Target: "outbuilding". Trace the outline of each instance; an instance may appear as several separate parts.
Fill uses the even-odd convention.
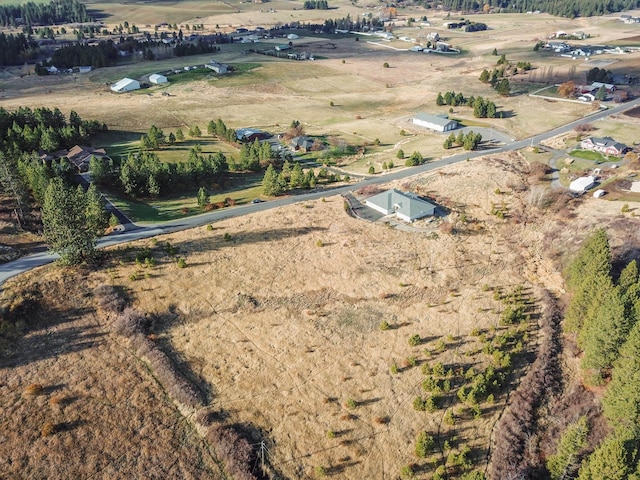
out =
[[[115,92],[119,93],[136,90],[141,88],[140,83],[136,80],[128,78],[124,78],[111,86],[111,90]]]
[[[416,194],[409,192],[404,192],[394,189],[392,189],[371,197],[365,200],[365,204],[369,207],[385,215],[394,214],[401,220],[408,222],[413,222],[413,221],[426,216],[434,215],[436,206],[422,199]]]
[[[445,114],[436,115],[423,113],[418,113],[413,117],[412,124],[440,132],[450,131],[458,128],[458,122],[454,120],[449,119],[447,115]]]
[[[163,84],[168,83],[168,80],[166,76],[159,74],[154,74],[156,73],[149,75],[149,79],[150,83],[155,84]]]
[[[585,177],[581,177],[574,180],[570,183],[569,190],[574,193],[582,194],[584,193],[595,185],[595,176],[587,176]]]

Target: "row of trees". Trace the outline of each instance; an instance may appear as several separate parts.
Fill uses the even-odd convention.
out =
[[[16,35],[0,32],[0,66],[22,65],[27,61],[37,57],[39,51],[36,41],[22,33]]]
[[[610,245],[605,231],[599,228],[586,240],[566,271],[566,282],[571,294],[571,299],[566,311],[565,330],[576,334],[578,343],[584,353],[582,362],[587,382],[601,384],[610,378],[610,382],[602,400],[603,412],[612,431],[583,463],[579,471],[579,480],[614,479],[640,479],[640,467],[638,453],[640,442],[640,342],[640,276],[635,259],[622,268],[617,280],[613,277]]]
[[[305,0],[304,5],[304,9],[309,10],[317,9],[320,10],[328,10],[329,8],[327,0]]]
[[[490,0],[486,2],[480,2],[476,0],[444,0],[436,2],[435,0],[428,0],[424,2],[433,7],[439,6],[457,11],[470,12],[490,11],[492,8],[500,12],[511,12],[522,13],[530,11],[541,11],[553,15],[571,18],[596,16],[628,10],[632,10],[640,7],[638,0],[575,0],[559,2],[555,0]]]
[[[447,92],[443,95],[439,92],[435,103],[440,106],[445,105],[457,106],[460,105],[465,105],[474,109],[474,116],[477,118],[495,118],[497,115],[497,107],[493,101],[487,100],[480,96],[476,97],[472,96],[467,98],[466,99],[462,93]]]
[[[43,107],[32,110],[27,107],[21,107],[11,113],[0,106],[0,149],[11,155],[18,155],[22,152],[28,152],[40,150],[53,151],[63,148],[69,148],[76,144],[86,142],[91,135],[106,129],[106,125],[94,121],[83,121],[75,111],[71,111],[67,120],[57,107],[53,110]]]
[[[482,140],[482,135],[471,131],[466,134],[460,131],[457,136],[453,133],[445,140],[443,146],[446,150],[456,146],[462,146],[466,150],[476,150]]]
[[[13,5],[0,5],[0,26],[6,27],[11,26],[15,27],[19,24],[34,25],[38,24],[43,25],[52,25],[66,23],[84,23],[92,21],[84,4],[77,0],[57,0],[47,3],[38,3],[30,1],[25,3]]]
[[[325,168],[321,168],[316,176],[313,169],[309,169],[305,172],[302,168],[299,162],[295,162],[293,166],[286,160],[280,172],[279,173],[272,164],[268,166],[263,179],[263,193],[268,196],[276,196],[285,193],[286,191],[300,188],[307,189],[315,187],[319,181],[324,181],[329,183],[341,180],[339,176],[331,173]]]
[[[157,197],[180,191],[195,186],[215,183],[220,184],[224,182],[227,174],[228,166],[226,158],[222,153],[203,155],[200,147],[196,146],[190,150],[188,161],[178,163],[162,162],[156,154],[149,152],[142,152],[138,154],[131,154],[121,162],[112,160],[108,161],[92,158],[90,164],[93,179],[97,184],[113,187],[121,190],[126,194],[133,197],[149,196]]]

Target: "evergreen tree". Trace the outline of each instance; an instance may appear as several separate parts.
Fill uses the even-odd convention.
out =
[[[640,321],[632,328],[625,343],[620,348],[618,358],[615,362],[612,379],[602,401],[604,415],[609,421],[618,435],[623,438],[640,438]]]
[[[595,96],[596,100],[602,101],[606,99],[607,95],[607,90],[605,86],[603,84],[597,91]]]
[[[109,215],[102,195],[94,183],[91,183],[87,190],[85,195],[86,199],[86,220],[89,227],[94,233],[96,237],[102,236],[109,223]],[[76,195],[81,196],[84,192],[80,191]]]
[[[441,93],[439,92],[436,99],[436,103],[438,106],[442,106],[446,103],[445,102]]]
[[[502,96],[508,96],[510,93],[510,88],[511,90],[510,84],[508,79],[504,78],[503,78],[496,84],[495,88],[498,93]]]
[[[20,226],[23,226],[25,221],[25,212],[28,204],[27,191],[26,185],[20,175],[17,163],[3,152],[0,150],[0,185],[4,194],[8,196],[13,202],[15,215]]]
[[[549,457],[546,464],[551,476],[551,480],[560,480],[569,478],[573,478],[576,471],[579,465],[579,454],[587,445],[587,441],[588,427],[586,417],[582,416],[575,422],[567,426],[561,437],[556,450],[556,454]]]
[[[200,208],[203,209],[210,203],[210,197],[205,187],[200,187],[197,194],[197,203]]]
[[[284,187],[281,182],[281,180],[273,165],[269,165],[264,175],[262,184],[263,186],[263,193],[268,196],[276,196],[284,193]]]
[[[87,200],[84,192],[68,187],[61,178],[53,178],[46,189],[42,211],[42,218],[45,236],[51,250],[59,254],[61,259],[62,263],[72,265],[94,258],[96,234],[95,229],[97,224],[87,221]]]
[[[183,133],[182,129],[178,129],[176,132],[175,136],[177,141],[184,141],[185,138]]]
[[[481,74],[479,78],[480,81],[484,83],[488,83],[490,78],[490,75],[487,69],[484,69]]]
[[[625,440],[612,436],[608,436],[601,444],[589,457],[580,470],[578,480],[629,480],[631,475],[637,471],[637,441]]]

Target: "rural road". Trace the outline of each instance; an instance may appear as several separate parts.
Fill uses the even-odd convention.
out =
[[[236,217],[296,203],[346,193],[355,187],[351,185],[305,194],[280,198],[259,204],[249,204],[203,214],[147,227],[136,226],[119,233],[113,233],[99,240],[97,246],[101,248],[197,227],[228,218]],[[640,105],[640,98],[606,110],[602,110],[544,133],[521,140],[511,142],[503,146],[489,150],[471,151],[446,157],[440,160],[366,179],[358,183],[358,187],[386,183],[482,156],[489,153],[493,154],[522,149],[530,145],[535,145],[554,136],[569,132],[578,125],[595,121],[633,108]],[[55,261],[59,255],[47,252],[43,252],[27,256],[0,265],[0,285],[10,278],[35,268]]]

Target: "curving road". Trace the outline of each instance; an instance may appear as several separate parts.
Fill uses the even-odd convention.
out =
[[[353,189],[353,184],[306,194],[280,198],[267,202],[234,207],[147,227],[134,225],[123,232],[111,234],[98,241],[98,248],[105,247],[197,227],[221,220],[267,210],[281,206],[345,193]],[[617,113],[620,113],[640,105],[640,97],[634,100],[606,110],[602,110],[544,133],[517,141],[512,141],[503,146],[491,149],[461,153],[416,167],[403,169],[390,173],[366,179],[358,183],[358,187],[386,183],[485,155],[517,150],[528,146],[537,144],[552,137],[569,132],[578,125],[595,121]],[[46,251],[28,256],[0,265],[0,285],[10,278],[35,268],[55,261],[59,256]]]

